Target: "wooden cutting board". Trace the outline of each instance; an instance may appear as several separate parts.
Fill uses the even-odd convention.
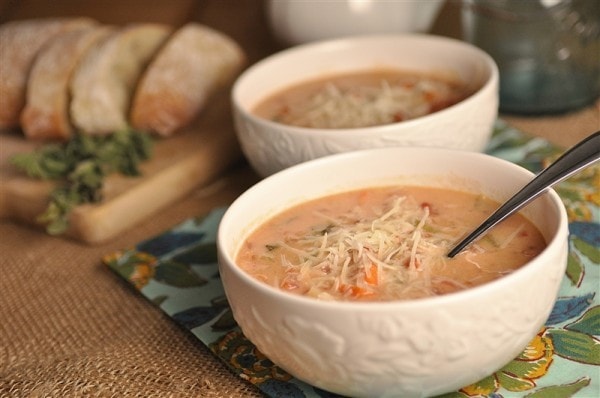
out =
[[[81,205],[72,212],[69,222],[70,228],[64,235],[91,244],[99,243],[115,238],[121,233],[165,207],[173,204],[196,188],[209,183],[221,174],[239,158],[241,153],[233,130],[228,91],[224,91],[214,95],[206,109],[202,112],[192,126],[170,138],[156,140],[151,159],[140,165],[142,176],[132,178],[116,174],[108,176],[103,187],[103,199],[101,203]],[[41,181],[27,177],[10,164],[10,157],[15,153],[32,151],[40,144],[25,140],[20,132],[4,132],[0,137],[0,219],[4,222],[20,222],[44,228],[35,220],[46,208],[49,196],[56,182]]]

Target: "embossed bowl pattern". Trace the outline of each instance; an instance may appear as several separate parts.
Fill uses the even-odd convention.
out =
[[[287,207],[308,199],[348,189],[383,184],[413,184],[463,189],[483,193],[500,201],[505,199],[533,177],[530,172],[506,161],[476,152],[430,148],[406,148],[398,147],[357,151],[325,157],[295,166],[264,179],[240,196],[227,210],[220,224],[217,239],[220,272],[225,290],[235,318],[245,335],[272,361],[299,379],[326,390],[354,397],[426,397],[452,391],[488,376],[514,358],[540,330],[551,311],[566,266],[567,248],[567,216],[558,195],[552,190],[528,205],[522,212],[541,230],[549,246],[536,258],[517,271],[496,281],[458,293],[418,300],[376,303],[327,302],[283,292],[257,281],[236,266],[234,257],[245,236],[264,220]]]
[[[404,34],[346,38],[302,45],[279,52],[251,66],[235,82],[232,92],[232,101],[235,129],[244,154],[253,168],[262,176],[267,176],[287,167],[312,159],[335,153],[378,147],[401,146],[428,146],[483,151],[488,141],[498,114],[498,72],[496,64],[487,54],[472,45],[453,39],[421,34]],[[336,73],[373,69],[387,67],[421,73],[437,73],[456,77],[467,84],[473,94],[461,102],[443,110],[419,118],[382,126],[348,129],[317,129],[288,126],[258,117],[252,112],[257,103],[279,90],[300,82]]]

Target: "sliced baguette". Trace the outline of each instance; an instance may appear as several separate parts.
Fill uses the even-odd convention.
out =
[[[18,127],[20,114],[25,104],[27,83],[30,69],[35,58],[41,48],[59,34],[68,31],[92,25],[96,22],[88,18],[49,18],[47,19],[34,19],[11,21],[0,26],[0,130]]]
[[[96,43],[107,37],[115,28],[97,25],[76,30],[61,34],[41,49],[31,69],[27,89],[27,98],[25,107],[21,115],[21,126],[27,138],[47,140],[53,139],[66,140],[71,137],[73,129],[69,115],[69,82],[73,72],[84,54]]]
[[[164,136],[170,136],[189,124],[202,109],[208,97],[220,86],[231,80],[234,75],[239,71],[245,62],[245,55],[237,43],[227,36],[208,27],[195,23],[188,23],[175,32],[151,63],[139,83],[133,100],[130,117],[131,125],[136,129],[148,131]]]
[[[127,127],[129,109],[133,92],[141,74],[164,41],[168,38],[171,30],[167,25],[144,23],[139,23],[126,26],[111,34],[98,45],[87,52],[76,70],[70,83],[71,96],[70,113],[74,126],[84,133],[93,135],[108,134],[123,128]]]

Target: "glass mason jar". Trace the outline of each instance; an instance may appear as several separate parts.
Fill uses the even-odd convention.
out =
[[[462,23],[464,38],[490,54],[498,65],[500,72],[500,112],[526,114],[558,113],[574,110],[589,104],[600,96],[600,1],[596,0],[462,0]]]

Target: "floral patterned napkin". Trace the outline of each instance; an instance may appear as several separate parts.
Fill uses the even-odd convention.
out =
[[[594,166],[584,170],[555,187],[568,211],[570,227],[568,267],[555,306],[545,325],[519,356],[500,370],[478,382],[443,396],[447,398],[482,397],[492,398],[511,397],[600,397],[600,252],[600,167]],[[294,378],[276,366],[246,339],[232,317],[218,274],[215,243],[217,226],[225,210],[219,207],[206,216],[190,219],[158,236],[121,251],[105,256],[102,261],[176,322],[196,336],[240,377],[254,384],[268,396],[274,398],[331,398],[339,396],[308,385]],[[543,139],[530,137],[498,120],[487,150],[489,154],[517,163],[534,172],[538,172],[563,152]]]

